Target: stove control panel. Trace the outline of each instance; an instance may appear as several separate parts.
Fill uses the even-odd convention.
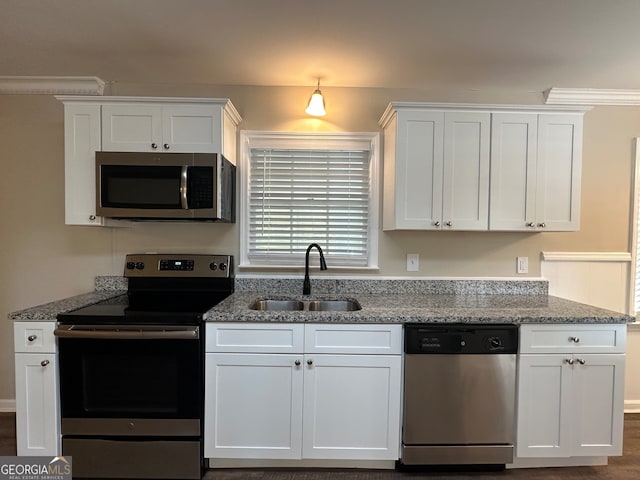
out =
[[[233,257],[229,255],[187,254],[130,254],[126,256],[124,273],[124,277],[205,277],[228,278],[233,277]]]

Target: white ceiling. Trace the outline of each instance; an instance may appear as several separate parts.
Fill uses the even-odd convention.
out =
[[[553,87],[640,89],[640,0],[171,0],[0,0],[0,75],[94,75],[111,82],[232,85],[312,85],[321,77],[321,86],[349,87],[495,89],[534,92]]]

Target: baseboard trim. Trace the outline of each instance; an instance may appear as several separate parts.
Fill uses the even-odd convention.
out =
[[[640,400],[625,400],[624,407],[624,412],[627,413],[633,413],[635,414],[640,413]]]
[[[382,470],[395,468],[395,461],[391,460],[317,460],[310,459],[300,460],[248,459],[217,459],[209,458],[209,469],[230,468],[348,468],[371,469]]]
[[[0,412],[15,412],[16,410],[16,403],[15,399],[0,399]]]

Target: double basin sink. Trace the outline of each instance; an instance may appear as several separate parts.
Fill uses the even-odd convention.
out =
[[[361,310],[361,306],[357,300],[349,299],[323,300],[317,300],[305,301],[290,299],[260,299],[253,302],[249,307],[251,310],[268,311],[322,311],[345,312]]]

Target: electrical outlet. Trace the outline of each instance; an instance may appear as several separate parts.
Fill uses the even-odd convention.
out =
[[[528,273],[528,257],[517,257],[517,273],[520,274],[524,274]]]
[[[419,271],[419,254],[407,254],[407,265],[406,267],[407,271],[411,272],[415,272]]]

